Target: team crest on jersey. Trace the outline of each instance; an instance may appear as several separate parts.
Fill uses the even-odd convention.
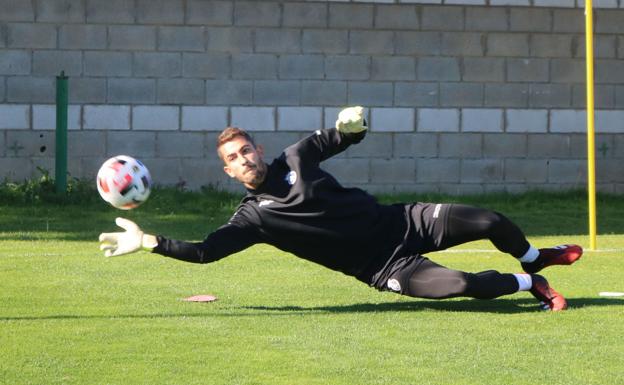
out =
[[[296,172],[295,171],[291,171],[287,173],[285,177],[285,181],[291,186],[295,184],[297,180],[298,176]]]
[[[401,286],[398,280],[392,278],[387,281],[387,287],[391,290],[395,292],[400,292],[401,290]]]

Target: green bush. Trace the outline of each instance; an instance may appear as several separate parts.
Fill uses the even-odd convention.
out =
[[[100,197],[94,180],[89,180],[69,177],[66,191],[62,193],[56,193],[55,180],[50,175],[50,171],[37,167],[42,176],[21,182],[4,181],[0,183],[0,205],[15,205],[20,204],[37,205],[44,204],[75,205],[79,204],[94,207],[107,207]],[[210,186],[204,187],[197,191],[188,191],[182,186],[165,187],[161,186],[153,186],[151,196],[145,204],[154,207],[163,207],[192,210],[198,207],[211,207],[215,206],[235,208],[240,200],[240,195],[218,190]]]
[[[87,181],[71,177],[68,181],[66,193],[56,193],[55,182],[47,170],[37,167],[42,176],[35,178],[18,183],[16,182],[5,181],[0,184],[0,204],[29,204],[48,203],[65,204],[93,202],[97,197],[96,187]]]

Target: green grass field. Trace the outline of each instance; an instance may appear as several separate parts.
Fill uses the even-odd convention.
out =
[[[624,198],[615,196],[600,196],[598,251],[590,251],[573,267],[551,267],[543,273],[569,301],[570,310],[558,313],[541,312],[528,292],[490,301],[463,299],[439,301],[421,300],[375,291],[357,281],[261,244],[211,265],[192,265],[143,252],[129,256],[104,259],[96,241],[99,232],[115,230],[114,217],[123,214],[136,221],[147,231],[197,241],[228,218],[239,199],[225,194],[191,194],[157,189],[144,207],[124,214],[95,199],[76,203],[54,204],[35,201],[20,204],[14,197],[0,196],[0,384],[345,384],[624,384],[623,314],[624,299],[598,297],[600,291],[624,291],[624,221]],[[534,193],[518,196],[496,195],[481,197],[383,197],[383,201],[448,199],[484,206],[504,212],[519,224],[537,247],[572,242],[587,246],[587,212],[583,193],[555,194]],[[488,242],[476,242],[428,257],[448,266],[471,271],[491,269],[517,273],[520,267],[511,257],[496,252]],[[220,299],[213,303],[188,303],[180,300],[194,294],[214,294]]]

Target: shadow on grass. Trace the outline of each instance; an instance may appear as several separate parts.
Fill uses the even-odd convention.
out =
[[[425,300],[405,302],[366,303],[343,305],[311,307],[290,306],[276,307],[260,306],[244,307],[248,309],[276,312],[314,312],[337,313],[366,313],[420,311],[433,310],[455,312],[502,313],[523,313],[529,311],[541,311],[535,300],[529,299],[507,299],[485,300],[462,299],[449,301],[439,300]],[[578,309],[583,307],[624,305],[624,299],[604,298],[574,298],[567,300],[570,309]]]
[[[481,300],[463,299],[450,301],[438,301],[426,300],[406,302],[360,303],[344,305],[308,307],[298,306],[247,306],[237,307],[243,312],[231,312],[226,309],[216,309],[209,312],[167,314],[163,313],[151,314],[88,315],[70,314],[45,315],[37,316],[12,316],[4,317],[0,315],[0,321],[22,321],[77,320],[100,319],[104,320],[127,319],[154,319],[181,318],[236,317],[287,316],[305,314],[379,313],[390,312],[419,312],[424,311],[457,312],[509,314],[532,312],[542,312],[533,299],[511,299]],[[624,306],[624,299],[606,298],[574,298],[568,300],[569,308],[574,309],[580,309],[585,307],[608,306]],[[206,306],[206,304],[189,304],[189,306]]]

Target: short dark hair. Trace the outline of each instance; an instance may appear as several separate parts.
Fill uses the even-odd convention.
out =
[[[237,137],[242,137],[249,141],[255,148],[255,143],[251,135],[243,129],[236,127],[226,127],[220,134],[217,139],[216,148],[219,156],[221,157],[221,154],[219,150],[222,145],[228,142],[233,140]]]

